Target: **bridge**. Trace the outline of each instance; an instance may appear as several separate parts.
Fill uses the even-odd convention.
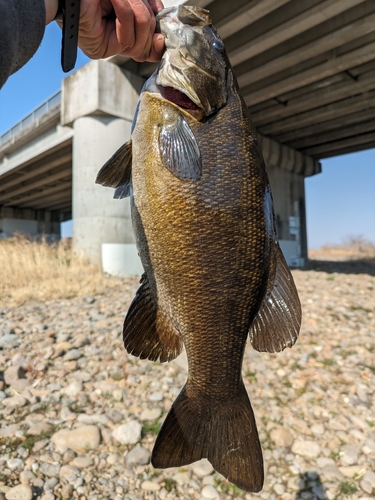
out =
[[[372,0],[234,0],[194,0],[194,4],[207,8],[211,11],[214,23],[223,39],[244,97],[259,133],[274,195],[279,236],[290,263],[300,264],[307,254],[304,195],[304,177],[320,173],[320,159],[375,147],[375,4]],[[36,233],[59,234],[59,222],[73,218],[75,248],[84,250],[92,261],[100,260],[102,243],[121,243],[133,246],[128,200],[112,200],[112,191],[93,184],[97,170],[129,136],[132,117],[140,88],[156,66],[148,63],[140,64],[126,58],[117,56],[106,61],[93,61],[63,80],[62,89],[0,138],[0,231],[10,234],[16,229]],[[165,5],[179,3],[164,1]]]

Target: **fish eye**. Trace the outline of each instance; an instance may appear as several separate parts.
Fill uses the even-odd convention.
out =
[[[212,44],[215,50],[219,53],[223,53],[224,51],[224,46],[223,42],[219,39],[216,39]]]

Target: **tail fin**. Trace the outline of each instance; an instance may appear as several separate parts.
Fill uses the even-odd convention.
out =
[[[264,477],[262,453],[253,412],[250,402],[242,382],[238,397],[228,401],[219,401],[206,398],[188,397],[186,385],[180,393],[169,412],[157,438],[153,451],[151,460],[154,468],[163,468],[183,466],[206,457],[215,469],[238,487],[249,492],[258,492],[262,489]]]

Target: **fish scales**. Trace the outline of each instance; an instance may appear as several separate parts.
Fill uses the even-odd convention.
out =
[[[266,260],[264,231],[257,229],[263,219],[263,192],[253,180],[259,176],[260,165],[259,156],[255,162],[257,150],[251,151],[252,142],[245,141],[242,152],[234,143],[232,149],[225,138],[233,132],[226,123],[240,112],[239,102],[228,103],[223,112],[203,127],[192,128],[198,143],[202,137],[202,178],[199,184],[193,181],[183,183],[161,164],[160,157],[146,163],[142,157],[154,154],[159,132],[153,125],[163,118],[163,107],[153,105],[158,98],[145,95],[139,110],[140,120],[133,132],[133,190],[141,194],[134,203],[141,218],[134,221],[136,227],[143,225],[150,257],[146,265],[149,274],[153,273],[157,282],[158,306],[168,310],[171,318],[178,318],[178,324],[189,357],[189,378],[194,384],[194,390],[207,387],[216,376],[220,393],[225,397],[233,391],[232,377],[227,377],[224,368],[226,361],[224,354],[218,359],[217,353],[239,351],[234,367],[240,371],[242,355],[253,311],[259,306],[259,288],[263,286],[269,263],[253,259],[260,249]],[[213,140],[205,141],[207,127],[215,129]],[[247,165],[249,161],[258,175],[249,174]],[[221,123],[225,123],[224,136]]]
[[[242,379],[241,370],[247,336],[255,349],[276,352],[293,345],[297,338],[301,320],[301,310],[294,283],[277,241],[271,191],[255,129],[240,93],[223,45],[209,18],[208,11],[194,7],[180,6],[166,9],[157,15],[161,31],[166,38],[166,51],[161,64],[142,91],[133,125],[131,140],[116,152],[99,173],[97,182],[116,188],[116,197],[130,196],[135,238],[145,272],[124,323],[124,344],[129,352],[142,358],[169,361],[178,355],[185,345],[189,366],[187,382],[167,415],[154,447],[151,461],[155,467],[178,467],[206,457],[216,470],[238,486],[248,491],[260,491],[263,484],[263,461],[254,415]]]

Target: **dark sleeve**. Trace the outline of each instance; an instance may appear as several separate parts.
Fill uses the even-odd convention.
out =
[[[34,54],[38,48],[42,40],[45,28],[45,7],[44,0],[0,0],[0,88],[2,87],[9,76],[23,66]]]

